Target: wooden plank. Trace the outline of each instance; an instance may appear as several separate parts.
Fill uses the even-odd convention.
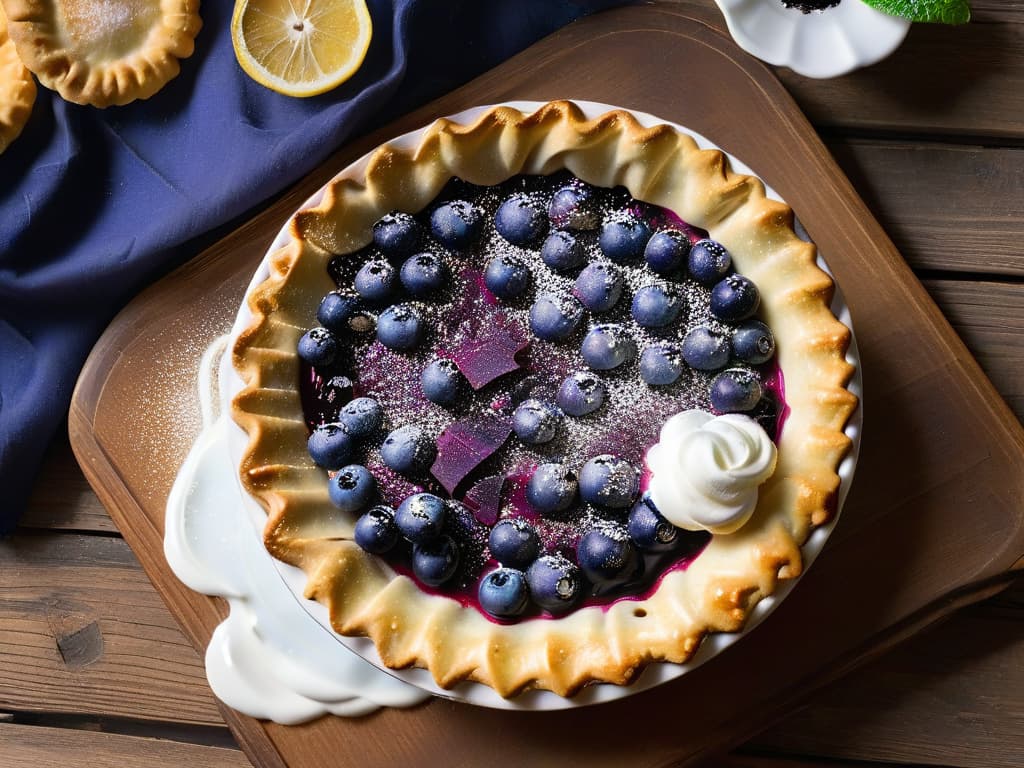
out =
[[[91,768],[163,768],[170,766],[187,766],[191,768],[251,768],[251,764],[239,750],[191,744],[164,740],[82,730],[0,723],[0,752],[4,768],[66,768],[71,765],[87,765]]]
[[[120,538],[58,534],[13,537],[0,544],[0,711],[31,711],[109,714],[120,717],[223,726],[223,720],[206,682],[201,659],[183,636],[126,545]]]
[[[1024,764],[1024,641],[1024,578],[1001,595],[966,610],[813,697],[805,707],[751,741],[755,749],[854,760],[902,762],[925,765],[952,764],[969,768],[1018,768]]]
[[[909,142],[857,140],[834,138],[827,142],[830,151],[911,267],[920,269],[1024,276],[1024,205],[1024,149],[1002,149]]]

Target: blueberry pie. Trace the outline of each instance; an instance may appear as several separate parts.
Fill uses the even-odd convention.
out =
[[[338,634],[369,636],[388,667],[427,667],[441,687],[473,679],[508,697],[535,687],[570,696],[591,682],[627,684],[651,661],[685,662],[708,632],[739,630],[755,603],[802,570],[800,544],[835,512],[839,463],[851,445],[843,429],[858,401],[846,388],[853,369],[844,359],[851,332],[829,312],[833,281],[816,266],[815,248],[794,235],[792,211],[766,197],[760,180],[732,172],[721,152],[700,150],[691,138],[666,125],[644,128],[625,110],[589,120],[570,102],[553,102],[530,114],[497,106],[467,126],[442,119],[427,129],[413,151],[382,145],[370,158],[362,177],[333,180],[318,205],[295,214],[289,243],[271,256],[271,274],[249,297],[254,320],[236,341],[233,360],[247,385],[233,401],[233,417],[249,433],[241,480],[269,513],[263,539],[270,554],[306,572],[306,597],[325,603]]]

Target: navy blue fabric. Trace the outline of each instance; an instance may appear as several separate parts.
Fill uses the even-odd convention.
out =
[[[149,100],[103,110],[69,104],[42,87],[25,132],[0,157],[0,533],[11,530],[25,505],[44,450],[65,416],[75,379],[93,343],[119,308],[146,284],[197,252],[205,233],[240,216],[306,174],[346,140],[455,87],[573,19],[619,2],[606,0],[369,0],[374,29],[370,51],[358,73],[343,86],[323,96],[302,100],[275,94],[246,77],[235,61],[230,38],[231,4],[225,0],[206,0],[195,54],[182,63],[182,73]]]

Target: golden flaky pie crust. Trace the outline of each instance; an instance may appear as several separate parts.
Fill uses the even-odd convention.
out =
[[[56,91],[67,101],[101,107],[124,104],[151,96],[179,73],[179,60],[193,54],[195,37],[202,25],[198,12],[199,0],[1,0],[8,18],[10,35],[24,64],[35,74],[43,85]]]
[[[0,154],[18,137],[29,117],[36,97],[36,86],[29,71],[22,63],[8,34],[6,18],[0,7]]]
[[[700,150],[691,138],[663,124],[646,130],[626,111],[613,111],[589,122],[573,103],[553,102],[528,115],[507,107],[494,108],[468,126],[441,119],[426,129],[414,153],[383,145],[372,154],[362,179],[338,178],[329,184],[319,206],[297,213],[290,223],[291,242],[270,257],[270,275],[249,297],[254,322],[239,335],[232,358],[246,385],[233,402],[233,417],[250,436],[240,470],[243,484],[268,511],[264,542],[272,555],[305,571],[306,597],[323,603],[338,634],[370,636],[383,662],[392,668],[426,667],[443,688],[467,679],[485,683],[506,697],[533,687],[569,696],[590,682],[629,683],[649,661],[687,661],[707,632],[739,630],[756,602],[774,591],[778,579],[797,577],[802,567],[800,547],[812,529],[832,516],[839,484],[836,469],[851,444],[843,429],[858,400],[845,388],[854,370],[844,359],[851,333],[829,311],[834,283],[816,264],[815,248],[794,235],[792,210],[767,198],[760,180],[732,172],[722,152]],[[635,198],[668,208],[727,246],[737,269],[760,286],[762,316],[775,332],[790,412],[781,438],[776,472],[762,487],[754,518],[736,534],[715,536],[688,570],[669,572],[649,599],[581,609],[556,620],[535,619],[501,626],[451,599],[429,595],[352,542],[354,517],[336,510],[328,500],[326,476],[306,454],[306,430],[298,390],[297,340],[312,324],[320,298],[335,287],[325,268],[332,255],[351,253],[371,242],[373,222],[392,209],[418,213],[430,203],[453,175],[480,185],[494,185],[516,174],[548,174],[565,167],[590,184],[606,187],[625,185]],[[651,424],[652,440],[661,425]]]

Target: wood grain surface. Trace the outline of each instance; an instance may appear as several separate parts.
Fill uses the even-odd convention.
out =
[[[821,84],[781,72],[788,89],[808,112],[845,173],[886,230],[1017,415],[1024,417],[1024,304],[1020,280],[1023,270],[1020,143],[999,126],[1024,123],[1020,84],[1024,62],[1019,53],[1024,3],[975,0],[976,37],[994,47],[1009,39],[1018,47],[979,55],[974,48],[958,47],[956,31],[939,29],[920,36],[916,27],[894,59],[899,71],[875,69]],[[0,748],[0,766],[77,765],[82,751],[125,766],[163,764],[179,754],[197,765],[245,765],[238,752],[223,753],[232,745],[202,675],[200,660],[166,611],[158,617],[160,600],[71,458],[66,439],[57,439],[52,448],[20,535],[0,546],[0,714]],[[815,696],[805,706],[715,765],[755,768],[874,765],[1024,766],[1024,632],[1024,585],[1002,595],[965,610]],[[913,101],[875,105],[880,89],[911,92],[931,77],[928,50],[938,36],[964,67],[946,67],[947,84],[954,95],[980,84],[998,107],[979,111],[958,97],[932,106],[933,116]],[[722,29],[721,19],[709,2],[683,0],[670,6]],[[49,621],[43,605],[50,596],[73,594],[80,604]],[[88,629],[96,615],[104,650],[117,658],[89,658],[95,635]],[[173,659],[173,675],[153,671],[154,659]],[[94,540],[116,542],[124,557],[113,549],[91,546]],[[167,752],[168,738],[194,750]],[[984,70],[992,56],[1003,60],[997,73]],[[302,192],[287,195],[283,210],[295,207]]]

